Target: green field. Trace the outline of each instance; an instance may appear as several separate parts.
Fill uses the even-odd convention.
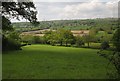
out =
[[[104,58],[97,55],[97,51],[99,50],[93,49],[82,48],[64,47],[55,46],[43,45],[31,45],[23,47],[23,50],[15,51],[4,53],[2,57],[3,57],[3,79],[105,79],[107,78],[106,73],[106,68],[108,61]]]

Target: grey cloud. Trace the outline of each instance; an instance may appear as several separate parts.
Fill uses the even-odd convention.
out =
[[[38,4],[37,2],[38,8],[37,7],[39,14],[38,13],[39,17],[40,18],[42,18],[39,20],[46,19],[44,20],[60,19],[68,19],[83,18],[90,18],[105,17],[112,17],[113,15],[113,11],[114,9],[111,7],[110,9],[109,6],[114,6],[114,4],[110,5],[112,4],[108,4],[108,2],[93,2],[91,1],[90,3],[86,2],[54,2],[40,3]],[[92,1],[96,1],[98,0],[94,0]],[[114,12],[114,13],[118,13],[116,12]],[[41,6],[42,4],[42,8]]]
[[[66,2],[62,2],[63,0],[45,0],[48,2],[43,1],[42,3],[42,0],[39,2],[35,2],[39,0],[34,1],[36,0],[33,0],[37,9],[38,13],[37,18],[38,16],[38,20],[52,20],[56,19],[56,20],[60,19],[58,20],[63,19],[80,19],[89,18],[108,17],[117,17],[118,13],[117,15],[117,5],[116,5],[118,0],[113,0],[115,1],[111,0],[89,0],[89,2],[86,2],[82,0],[67,0]],[[62,1],[60,2],[58,1]]]

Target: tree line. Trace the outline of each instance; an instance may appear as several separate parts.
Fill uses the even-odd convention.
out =
[[[73,34],[70,30],[60,29],[59,29],[55,31],[46,31],[44,36],[43,37],[39,36],[31,36],[31,37],[28,35],[21,36],[22,41],[28,43],[29,44],[33,44],[31,43],[36,44],[34,43],[39,44],[49,44],[54,46],[55,45],[65,46],[69,46],[75,44],[78,46],[80,46],[84,45],[84,39],[83,41],[81,36],[76,36],[78,37],[73,36]]]
[[[98,49],[99,48],[106,48],[110,47],[109,45],[110,41],[109,39],[105,40],[107,39],[103,39],[108,37],[105,37],[97,39],[96,36],[96,32],[94,30],[90,30],[88,34],[83,34],[83,36],[77,35],[79,36],[74,36],[72,32],[69,30],[61,29],[59,29],[55,31],[49,30],[51,31],[46,31],[44,36],[43,37],[41,36],[25,35],[21,35],[20,38],[21,38],[21,42],[22,42],[29,45],[32,44],[47,44],[51,45],[55,46],[53,45],[66,46],[70,46],[79,47],[94,48]],[[95,46],[91,46],[91,43],[102,43],[101,46],[97,47]]]
[[[16,30],[17,29],[19,31],[28,31],[42,29],[51,29],[55,30],[60,28],[74,30],[83,30],[81,29],[86,30],[92,29],[90,28],[97,29],[99,32],[99,30],[110,31],[110,32],[114,30],[115,30],[117,22],[117,18],[95,18],[97,19],[92,19],[76,20],[62,20],[46,21],[40,21],[38,25],[36,26],[35,26],[28,22],[22,22],[12,23],[12,24]]]
[[[11,18],[12,18],[20,20],[20,18],[23,18],[30,21],[31,23],[35,25],[38,24],[36,15],[37,15],[36,7],[34,6],[33,2],[22,2],[18,0],[17,2],[2,2],[2,5],[0,6],[2,9],[2,50],[5,51],[12,50],[16,50],[21,49],[21,44],[19,36],[19,35],[20,34],[15,32],[13,27],[11,21],[10,22]]]

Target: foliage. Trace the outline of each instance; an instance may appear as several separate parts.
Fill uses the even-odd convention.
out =
[[[10,17],[15,18],[19,20],[20,18],[21,17],[29,20],[29,21],[34,23],[34,21],[35,23],[37,19],[36,16],[37,12],[35,11],[35,7],[33,3],[34,2],[22,2],[16,1],[18,2],[2,2],[2,16],[6,17],[5,18],[9,17],[10,19]]]
[[[43,37],[38,36],[26,35],[22,35],[24,36],[20,36],[21,40],[21,42],[25,43],[26,44],[44,44],[44,40]]]
[[[115,47],[117,52],[120,52],[120,28],[118,28],[115,33],[113,37],[113,43]]]
[[[109,69],[108,76],[111,78],[112,77],[116,79],[120,79],[120,28],[118,28],[114,34],[113,39],[113,44],[115,48],[111,53],[109,56],[108,53],[105,53],[104,50],[101,50],[97,53],[104,57],[108,59],[109,61],[109,62],[108,67],[109,65],[109,64],[113,64],[116,70],[111,72]]]
[[[3,15],[2,18],[2,29],[3,31],[10,30],[8,31],[13,30],[11,23],[9,19],[4,17]]]
[[[52,35],[52,31],[46,31],[46,32],[43,38],[44,38],[44,40],[46,44],[50,44],[51,39]]]
[[[10,21],[11,18],[15,18],[19,20],[21,17],[26,19],[30,21],[31,23],[36,24],[37,20],[36,16],[37,12],[35,11],[35,7],[33,3],[34,2],[22,2],[16,1],[18,2],[2,2],[2,7],[1,5],[2,11],[2,24],[3,34],[2,32],[3,37],[2,41],[3,51],[10,50],[15,50],[20,49],[21,45],[19,37],[19,34],[13,31],[12,32],[11,34],[10,30],[13,30],[13,27]]]
[[[49,35],[50,39],[49,40],[50,44],[54,46],[57,42],[57,37],[56,32],[51,32],[50,37]]]
[[[106,49],[110,47],[109,44],[109,42],[105,41],[101,43],[101,49],[105,50]]]
[[[43,37],[38,36],[34,36],[33,38],[34,44],[43,44],[44,42]]]
[[[91,41],[92,42],[96,42],[97,40],[96,39],[96,35],[98,31],[95,29],[91,29],[89,32],[89,34],[85,34],[83,37],[84,43],[85,41],[88,45],[89,48],[90,46]]]
[[[10,32],[9,34],[5,35],[3,35],[2,40],[2,50],[4,51],[13,50],[17,50],[21,49],[21,45],[20,41],[19,34],[15,32]]]
[[[38,23],[41,23],[37,26],[35,26],[35,27],[28,22],[22,22],[16,23],[12,23],[16,30],[21,31],[35,30],[42,29],[51,29],[55,30],[63,28],[63,29],[72,30],[90,30],[92,29],[96,31],[96,34],[101,29],[105,31],[111,30],[109,32],[115,31],[113,30],[117,27],[113,25],[117,25],[116,24],[117,19],[115,18],[100,18],[98,19],[92,19],[76,20],[62,20],[46,21],[42,21]],[[113,21],[115,22],[110,22]]]
[[[116,70],[117,76],[116,74],[117,78],[119,78],[120,80],[120,28],[119,26],[115,33],[113,37],[113,44],[115,47],[115,52],[113,54],[112,60],[111,61],[115,67],[117,71]]]
[[[9,38],[14,39],[14,40],[19,41],[20,41],[20,33],[13,31],[11,32],[10,32],[6,35],[8,39]]]
[[[63,43],[64,41],[67,47],[68,42],[69,43],[71,44],[73,40],[74,42],[74,37],[71,31],[67,30],[66,29],[63,33]]]
[[[87,46],[90,47],[90,43],[92,40],[92,39],[91,35],[84,35],[83,37],[85,42],[89,45]]]
[[[58,29],[56,33],[57,37],[57,42],[60,43],[61,47],[63,45],[64,35],[65,30],[63,29],[59,29],[59,31]]]
[[[72,31],[61,29],[60,29],[56,31],[50,31],[46,32],[44,36],[44,40],[45,40],[47,44],[49,44],[53,45],[58,44],[63,45],[64,42],[67,47],[68,42],[70,44],[72,44],[74,40],[74,37],[72,33],[70,32]]]
[[[84,42],[82,37],[78,36],[76,38],[76,46],[78,47],[82,47],[80,46],[84,45]]]
[[[33,37],[32,35],[23,35],[25,36],[20,36],[21,40],[21,42],[23,42],[27,44],[29,44],[33,43],[33,39],[32,41]]]

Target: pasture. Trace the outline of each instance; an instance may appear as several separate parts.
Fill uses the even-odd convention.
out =
[[[106,73],[106,67],[108,63],[108,61],[104,58],[97,55],[97,51],[99,50],[93,49],[82,48],[64,47],[57,46],[43,45],[29,45],[23,47],[22,50],[16,51],[12,51],[4,53],[2,57],[3,65],[3,79],[105,79],[107,78]]]

